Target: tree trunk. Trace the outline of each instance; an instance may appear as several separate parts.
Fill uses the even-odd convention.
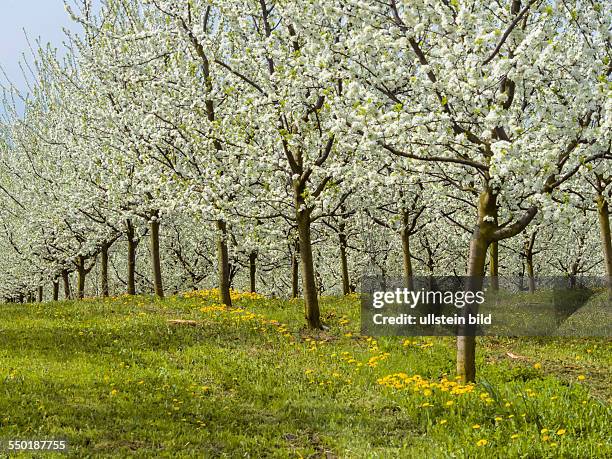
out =
[[[101,289],[103,297],[109,297],[109,290],[108,267],[108,249],[109,249],[107,244],[103,244],[101,250],[101,267],[100,271],[101,279]]]
[[[87,272],[85,268],[85,258],[80,255],[77,258],[77,299],[83,299],[84,297],[86,276]]]
[[[256,291],[256,267],[257,253],[256,251],[252,251],[249,255],[249,269],[250,287],[250,291],[253,293],[257,292]]]
[[[475,380],[476,371],[475,364],[475,358],[476,342],[474,334],[475,330],[474,326],[465,325],[463,336],[457,336],[457,374],[463,382],[471,382]],[[476,292],[482,289],[483,280],[488,242],[480,233],[477,227],[470,243],[470,249],[467,274],[468,276],[468,283],[467,290]],[[462,311],[463,316],[467,319],[468,315],[477,313],[477,308],[473,305],[466,305]]]
[[[609,207],[607,202],[601,194],[598,194],[597,199],[597,203],[600,231],[600,235],[602,243],[606,268],[608,293],[611,298],[612,296],[612,242],[609,217]]]
[[[530,293],[535,293],[536,289],[535,276],[534,271],[533,258],[533,254],[529,252],[526,257],[526,267],[528,278],[528,289]]]
[[[40,286],[38,288],[38,302],[40,302],[40,304],[43,300],[43,288],[44,287]]]
[[[490,263],[489,267],[491,284],[491,290],[496,291],[500,290],[499,289],[499,246],[497,241],[493,241],[490,245],[489,249]]]
[[[150,226],[151,259],[153,271],[154,285],[155,294],[160,298],[164,298],[160,253],[159,237],[160,223],[155,214],[154,217],[155,219],[151,221]]]
[[[71,299],[71,292],[70,285],[69,272],[65,269],[63,270],[62,271],[62,276],[64,292],[65,299]]]
[[[404,287],[410,290],[413,290],[413,271],[411,259],[410,240],[410,233],[408,227],[409,222],[408,219],[408,212],[402,212],[402,228],[400,232],[401,239],[402,243],[403,263],[404,275]]]
[[[537,235],[537,229],[531,235],[525,242],[524,254],[526,267],[528,278],[528,288],[530,293],[535,293],[536,289],[536,285],[534,267],[533,258],[535,254],[534,250],[536,237]]]
[[[291,274],[292,298],[294,299],[299,297],[299,270],[298,251],[299,243],[296,243],[294,248],[291,254]]]
[[[493,219],[497,212],[496,195],[486,188],[479,197],[478,210],[478,223],[475,228],[470,243],[470,248],[467,271],[468,281],[466,290],[474,292],[482,291],[488,245],[492,242],[491,236],[496,226]],[[475,382],[476,368],[475,364],[476,346],[475,336],[476,326],[468,324],[467,317],[478,313],[478,303],[473,303],[462,308],[462,314],[466,321],[466,325],[461,326],[460,334],[457,338],[457,374],[463,382]]]
[[[297,221],[299,237],[302,282],[305,304],[305,317],[309,327],[315,329],[321,329],[322,325],[320,320],[320,316],[314,266],[310,228],[310,211],[304,208],[305,204],[302,200],[301,196],[298,196],[297,203]]]
[[[53,301],[58,301],[59,299],[59,280],[54,280],[53,283]]]
[[[217,220],[217,227],[218,231],[217,244],[218,268],[218,278],[220,299],[222,304],[231,307],[232,305],[230,293],[230,276],[229,257],[227,241],[227,223],[223,220]]]
[[[127,228],[126,234],[127,236],[128,249],[127,266],[127,295],[136,295],[135,279],[136,259],[136,253],[138,242],[135,237],[135,231],[133,226],[130,220],[127,220],[126,224]]]
[[[340,252],[341,264],[342,278],[342,282],[343,294],[347,295],[351,293],[351,289],[350,282],[348,266],[347,253],[347,240],[346,235],[344,232],[344,225],[341,225],[341,231],[339,234]]]

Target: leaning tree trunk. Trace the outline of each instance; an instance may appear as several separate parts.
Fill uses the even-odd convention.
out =
[[[252,251],[249,255],[249,271],[250,287],[250,291],[253,293],[257,292],[256,291],[256,268],[257,253],[256,251]]]
[[[310,229],[311,222],[310,217],[310,211],[306,207],[300,192],[296,198],[296,212],[299,240],[302,280],[305,304],[305,317],[309,327],[315,329],[321,329],[322,325],[320,319],[320,314],[317,291]]]
[[[101,248],[101,265],[100,269],[102,297],[109,297],[109,289],[108,266],[108,250],[109,248],[107,244],[103,244]]]
[[[163,298],[164,294],[162,280],[160,249],[159,237],[160,223],[155,214],[154,217],[155,219],[151,221],[150,226],[151,257],[152,268],[153,270],[154,287],[155,293],[158,297]]]
[[[85,257],[80,254],[77,258],[77,299],[84,299],[85,288],[85,284],[86,276],[87,272],[85,266]]]
[[[43,288],[44,287],[40,286],[38,288],[38,302],[42,302],[43,300]]]
[[[293,299],[298,298],[299,294],[299,265],[298,256],[299,244],[297,241],[291,253],[291,277],[292,297]]]
[[[218,232],[217,243],[218,269],[218,278],[220,299],[222,304],[231,307],[232,305],[230,291],[230,277],[229,256],[227,240],[228,235],[226,222],[223,220],[217,220],[217,228]]]
[[[609,215],[609,207],[607,202],[601,194],[598,194],[597,199],[597,205],[600,230],[600,235],[602,243],[606,268],[608,293],[611,298],[612,296],[612,242]]]
[[[138,244],[138,241],[135,237],[135,231],[133,226],[130,220],[127,220],[126,224],[127,228],[126,234],[127,236],[128,249],[127,264],[127,295],[136,295],[135,279],[136,259],[136,252]]]
[[[408,220],[408,212],[402,212],[402,228],[400,233],[402,244],[403,261],[404,279],[404,287],[410,290],[413,290],[413,271],[411,259],[410,234],[408,227],[409,222]]]
[[[55,280],[52,282],[53,286],[53,301],[58,301],[59,299],[59,280]]]
[[[63,271],[62,269],[62,276],[64,292],[65,299],[71,299],[71,294],[70,283],[69,274],[68,270],[64,269]]]
[[[344,225],[341,225],[341,230],[339,234],[340,254],[341,263],[342,281],[343,294],[347,295],[351,293],[350,279],[349,275],[347,255],[347,238],[344,232]]]

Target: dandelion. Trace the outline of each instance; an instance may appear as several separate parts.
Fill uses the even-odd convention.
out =
[[[484,446],[488,444],[488,440],[484,439],[480,439],[476,444],[479,448],[480,447]]]
[[[542,367],[541,363],[536,363],[535,365],[534,363],[534,368],[537,369],[541,369]]]
[[[583,375],[579,375],[577,379],[580,381],[583,381],[587,378]]]
[[[557,430],[556,434],[560,436],[564,435],[566,433],[566,429],[560,429],[558,430]]]
[[[475,424],[471,427],[474,429],[480,429],[481,427],[479,424]]]
[[[450,406],[449,407],[453,405],[454,405],[455,402],[451,400],[450,400],[446,402],[446,406]]]

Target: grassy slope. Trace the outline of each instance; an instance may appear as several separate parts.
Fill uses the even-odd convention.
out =
[[[74,456],[126,456],[128,452],[144,457],[442,457],[612,457],[609,429],[611,342],[602,340],[480,339],[479,385],[462,387],[453,383],[454,341],[446,338],[401,339],[391,338],[370,339],[358,335],[358,299],[326,298],[321,305],[329,331],[316,334],[304,331],[300,303],[244,297],[235,303],[245,308],[232,311],[220,309],[206,293],[188,297],[173,297],[161,302],[143,297],[27,305],[2,305],[0,328],[0,438],[68,438]],[[198,326],[168,324],[169,319],[198,320]]]

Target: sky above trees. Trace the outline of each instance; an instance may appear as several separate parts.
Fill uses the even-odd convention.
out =
[[[28,40],[34,47],[34,41],[40,39],[43,44],[50,43],[55,47],[61,48],[65,39],[64,28],[75,31],[77,27],[71,19],[65,9],[64,0],[2,0],[2,20],[0,24],[0,66],[6,74],[0,75],[0,81],[5,85],[7,76],[17,87],[23,90],[27,90],[27,84],[20,66],[25,54],[27,60],[31,61],[31,53],[29,49]],[[4,107],[0,105],[0,112],[4,112]]]

